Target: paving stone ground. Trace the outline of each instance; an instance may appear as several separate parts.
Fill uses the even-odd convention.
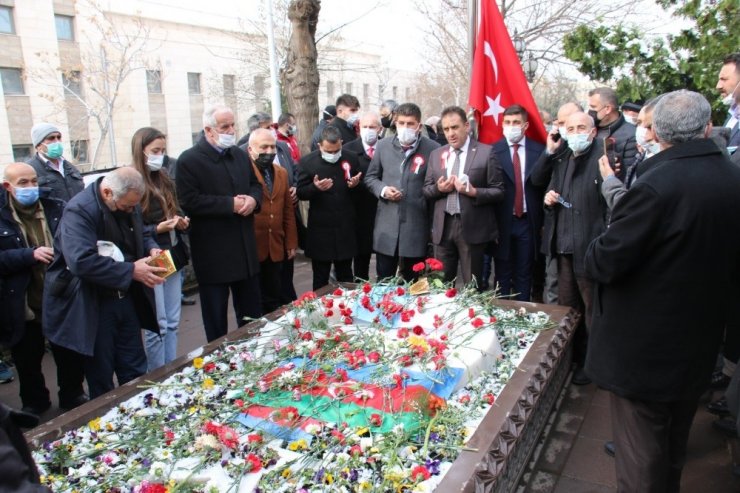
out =
[[[527,470],[524,474],[516,493],[607,493],[616,491],[616,478],[613,459],[603,452],[603,443],[612,436],[608,402],[608,394],[594,385],[582,386],[567,385],[563,390],[557,407],[552,414]],[[704,397],[692,427],[688,451],[688,459],[682,480],[682,493],[740,493],[740,479],[732,476],[728,441],[710,426],[714,418],[703,406],[711,399],[720,398],[719,393]],[[206,343],[201,321],[200,305],[183,307],[180,326],[178,354],[182,355]],[[52,392],[52,408],[42,416],[43,422],[61,414],[57,406],[55,369],[51,354],[46,354],[43,363],[48,386]],[[298,255],[295,264],[294,284],[299,294],[310,289],[312,284],[310,260]],[[21,408],[17,380],[0,386],[0,401],[16,408]],[[230,331],[237,325],[230,314]]]

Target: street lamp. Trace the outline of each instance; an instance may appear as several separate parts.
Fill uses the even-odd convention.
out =
[[[533,56],[532,52],[530,51],[526,60],[524,61],[523,66],[527,80],[531,83],[534,80],[538,66],[538,62],[536,60]]]
[[[524,56],[526,48],[526,44],[523,38],[519,35],[516,29],[515,30],[513,41],[514,46],[520,61]]]
[[[513,40],[514,47],[526,76],[527,80],[531,83],[534,79],[538,65],[537,61],[534,58],[532,52],[527,50],[525,40],[519,35],[517,30],[515,29]]]

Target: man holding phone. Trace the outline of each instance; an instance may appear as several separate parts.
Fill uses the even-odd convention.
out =
[[[616,91],[607,87],[598,87],[589,92],[588,104],[589,108],[588,114],[592,117],[597,128],[597,138],[602,139],[609,137],[614,138],[614,155],[620,166],[617,176],[622,179],[627,168],[633,164],[637,153],[635,134],[635,125],[627,122],[619,111],[618,101]]]

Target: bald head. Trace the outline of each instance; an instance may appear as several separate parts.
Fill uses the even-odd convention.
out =
[[[593,118],[584,112],[578,111],[569,115],[566,121],[566,128],[568,133],[588,133],[595,127]]]
[[[27,175],[31,174],[35,177],[37,175],[33,167],[26,163],[15,162],[6,165],[3,173],[3,181],[6,182],[14,183],[18,176]]]
[[[557,125],[560,127],[565,127],[568,117],[574,113],[579,112],[583,112],[583,108],[577,103],[573,102],[567,102],[561,106],[558,110],[557,115]]]
[[[30,205],[38,200],[38,180],[36,171],[33,167],[25,163],[11,163],[5,167],[3,175],[3,188],[24,205]]]

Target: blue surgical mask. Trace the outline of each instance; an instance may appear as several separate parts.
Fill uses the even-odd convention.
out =
[[[36,185],[36,187],[28,187],[24,188],[16,187],[14,188],[15,196],[16,200],[21,204],[25,206],[29,206],[35,204],[39,199],[39,189]]]
[[[575,153],[580,154],[584,152],[589,148],[591,144],[591,140],[589,140],[589,133],[572,133],[567,135],[567,140],[569,148]]]
[[[346,121],[349,126],[353,126],[355,123],[359,118],[359,114],[355,112],[356,113],[351,113],[348,117]]]
[[[63,145],[59,142],[54,142],[46,145],[47,149],[46,156],[51,159],[56,159],[62,156],[63,152]]]

